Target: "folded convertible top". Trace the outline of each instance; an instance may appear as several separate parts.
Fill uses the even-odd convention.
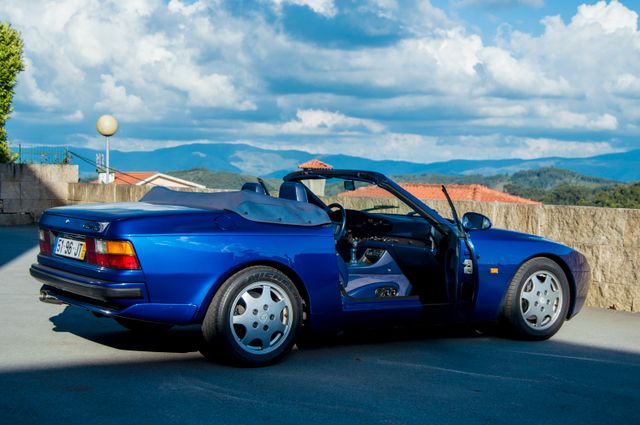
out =
[[[139,202],[164,205],[174,205],[211,210],[224,210],[234,212],[249,220],[258,222],[306,226],[316,226],[326,224],[331,222],[326,212],[317,206],[308,203],[272,197],[267,195],[246,191],[208,193],[198,192],[183,192],[171,190],[164,187],[154,187],[141,198]]]

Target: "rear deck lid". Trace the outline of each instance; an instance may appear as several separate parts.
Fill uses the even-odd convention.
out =
[[[44,212],[39,224],[44,227],[82,234],[99,234],[105,231],[111,222],[134,218],[161,216],[165,215],[188,214],[202,212],[206,210],[181,206],[165,205],[157,205],[141,202],[125,202],[119,203],[85,204],[52,208]]]

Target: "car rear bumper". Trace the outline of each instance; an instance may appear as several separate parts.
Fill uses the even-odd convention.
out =
[[[50,303],[74,305],[105,316],[115,316],[161,323],[180,324],[189,324],[193,322],[198,306],[191,304],[181,304],[151,303],[147,298],[144,283],[122,283],[106,281],[75,274],[39,264],[33,264],[30,269],[30,274],[44,284],[41,289],[41,300]]]
[[[86,277],[39,264],[33,264],[30,269],[30,275],[50,287],[66,293],[103,302],[120,299],[143,299],[145,291],[144,285],[140,283],[117,283]]]

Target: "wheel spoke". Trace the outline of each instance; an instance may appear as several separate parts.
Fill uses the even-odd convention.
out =
[[[269,306],[273,304],[273,300],[271,294],[271,287],[268,285],[262,285],[262,292],[259,298],[258,299],[259,303],[263,306],[265,305]]]
[[[258,308],[259,304],[259,300],[251,295],[249,292],[245,292],[241,297],[241,298],[244,302],[246,306],[246,311],[251,311]]]
[[[534,302],[535,302],[536,298],[535,292],[534,294],[533,291],[529,291],[531,292],[522,292],[522,298],[528,301],[531,306]]]
[[[250,326],[246,328],[246,333],[244,337],[243,337],[241,341],[244,345],[248,345],[252,342],[257,339],[260,339],[261,336],[259,332],[251,326]]]
[[[245,327],[245,328],[249,328],[251,326],[252,322],[252,315],[249,310],[245,310],[242,314],[237,315],[233,315],[232,322],[235,325],[241,325]]]
[[[271,332],[265,332],[260,335],[261,344],[263,349],[269,348],[271,344],[271,338],[274,334]]]
[[[271,324],[270,328],[273,332],[271,333],[273,334],[277,332],[284,333],[286,329],[286,325],[282,323],[279,318],[275,318],[277,319]]]

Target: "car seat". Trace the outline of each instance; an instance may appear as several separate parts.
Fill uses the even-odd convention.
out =
[[[254,182],[248,182],[244,183],[241,189],[241,191],[246,191],[253,192],[261,194],[266,195],[265,189],[264,188],[261,184]]]
[[[307,192],[306,191],[304,185],[298,182],[283,182],[280,187],[279,192],[279,196],[280,198],[292,200],[300,202],[308,202]]]

